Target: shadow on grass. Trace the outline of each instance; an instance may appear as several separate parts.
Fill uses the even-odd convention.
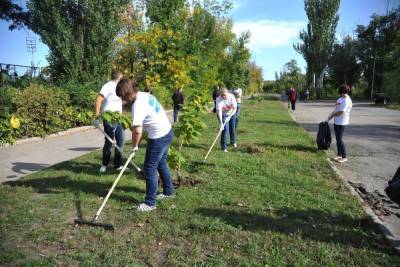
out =
[[[356,248],[368,248],[381,251],[390,254],[396,253],[387,244],[372,221],[368,218],[358,220],[345,215],[339,215],[331,214],[318,210],[293,210],[287,209],[277,210],[277,214],[273,216],[255,214],[243,211],[230,210],[226,209],[201,208],[194,211],[205,217],[217,218],[221,220],[225,223],[237,228],[249,231],[255,231],[262,230],[282,233],[287,235],[298,234],[303,238],[330,243],[339,243]]]
[[[264,142],[262,143],[256,143],[256,145],[265,147],[266,148],[271,148],[286,149],[299,151],[306,152],[317,153],[319,152],[317,148],[316,147],[308,146],[300,144],[277,144],[269,142]]]
[[[264,120],[255,120],[251,121],[251,122],[263,124],[278,125],[291,126],[289,127],[296,126],[296,123],[292,120],[286,120],[288,121],[283,120],[271,121],[273,120],[268,120],[262,119]]]
[[[95,195],[101,197],[105,197],[111,187],[113,180],[109,182],[99,182],[91,180],[90,181],[82,180],[75,180],[71,179],[67,176],[57,176],[59,177],[44,178],[24,179],[15,181],[11,181],[4,183],[4,184],[16,187],[30,187],[34,189],[36,193],[47,194],[53,194],[64,193],[69,191],[74,192],[75,196],[78,192],[83,192],[89,194]],[[128,196],[117,193],[123,191],[128,193],[132,192],[144,194],[145,192],[137,187],[129,186],[118,186],[117,186],[111,197],[112,198],[120,201],[132,203],[136,203],[138,202],[135,198]]]

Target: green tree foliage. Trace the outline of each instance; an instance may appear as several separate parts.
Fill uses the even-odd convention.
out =
[[[23,27],[29,22],[30,16],[29,12],[23,10],[22,7],[17,4],[13,3],[13,1],[7,0],[0,0],[0,19],[5,21],[10,22],[9,30],[10,28],[10,30],[22,28]]]
[[[344,36],[342,43],[334,44],[333,52],[329,62],[329,67],[328,71],[331,78],[334,82],[334,86],[337,87],[341,84],[346,84],[351,87],[358,82],[361,74],[361,70],[360,66],[357,61],[356,52],[355,40],[350,36]]]
[[[358,25],[356,30],[357,42],[357,56],[360,62],[363,76],[368,81],[368,90],[367,95],[372,98],[374,92],[381,92],[384,81],[384,76],[386,72],[392,72],[395,68],[398,59],[392,60],[394,59],[390,56],[391,52],[395,50],[398,45],[398,39],[397,35],[400,30],[400,10],[394,10],[383,16],[373,15],[368,26]],[[390,75],[386,77],[391,77]]]
[[[50,53],[48,58],[51,68],[51,77],[59,81],[75,81],[79,82],[93,80],[103,80],[109,77],[113,55],[114,42],[113,41],[120,29],[120,12],[124,8],[128,1],[124,0],[104,0],[98,1],[92,0],[70,1],[36,0],[30,0],[27,4],[31,15],[31,19],[28,26],[35,32],[40,35],[43,42],[49,47]]]
[[[249,76],[249,72],[248,63],[250,58],[250,54],[249,49],[245,46],[249,42],[250,34],[249,32],[245,32],[240,35],[237,39],[233,39],[231,44],[228,48],[223,61],[220,71],[221,79],[224,84],[230,89],[235,83],[239,87],[244,88],[248,88],[250,81]]]
[[[392,67],[384,74],[383,90],[386,94],[392,98],[392,102],[396,101],[400,104],[400,46],[400,31],[397,31],[396,38],[393,43],[393,48],[385,57],[385,62]]]
[[[223,14],[226,6],[219,6],[217,1],[209,1],[194,3],[192,7],[187,4],[172,4],[167,0],[165,6],[160,7],[160,1],[151,2],[147,3],[147,12],[150,22],[147,26],[135,27],[129,26],[129,22],[134,16],[127,20],[129,29],[116,40],[117,46],[117,51],[114,63],[116,68],[122,69],[127,76],[133,76],[138,82],[141,87],[150,86],[159,99],[164,102],[169,101],[171,92],[184,85],[186,94],[190,95],[204,90],[208,91],[220,81],[219,72],[226,56],[225,50],[233,41],[232,25],[231,21],[222,17],[218,17],[212,13]],[[136,7],[133,12],[139,13],[144,12]],[[164,9],[173,10],[167,14]],[[247,68],[247,60],[243,68]]]
[[[296,60],[292,59],[292,60],[288,62],[284,65],[283,70],[278,74],[277,72],[275,75],[275,87],[274,91],[277,92],[285,92],[291,87],[293,87],[299,92],[306,88],[304,88],[304,87],[306,79],[305,75],[301,73],[301,69],[299,68]]]
[[[206,106],[208,102],[208,98],[204,93],[202,94],[192,96],[190,100],[181,108],[179,117],[179,121],[174,127],[174,132],[177,139],[177,144],[176,142],[172,149],[172,154],[170,154],[168,160],[171,167],[176,170],[177,174],[178,181],[180,184],[182,180],[181,173],[181,168],[186,162],[185,158],[182,151],[183,145],[188,145],[199,138],[202,130],[206,128],[206,124],[201,120],[201,115],[207,112]]]
[[[307,27],[307,31],[301,31],[299,36],[302,41],[298,44],[294,45],[295,50],[304,56],[304,58],[307,63],[307,75],[309,85],[314,73],[317,79],[316,88],[317,98],[320,99],[323,86],[324,75],[327,69],[329,59],[334,43],[337,23],[339,18],[337,14],[340,2],[340,0],[305,0],[305,10],[309,20]]]
[[[262,91],[263,87],[263,81],[262,68],[256,65],[255,62],[251,62],[248,64],[249,72],[249,84],[247,92],[248,94],[252,94],[257,93]]]

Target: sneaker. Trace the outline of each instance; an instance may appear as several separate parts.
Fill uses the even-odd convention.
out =
[[[144,203],[142,203],[137,207],[137,211],[142,212],[155,210],[156,208],[156,206],[150,206]]]
[[[342,158],[338,160],[337,161],[337,162],[342,163],[344,163],[348,161],[348,159],[346,158]]]
[[[333,159],[333,160],[338,161],[342,159],[342,157],[340,156],[335,156]]]
[[[107,169],[107,166],[102,165],[100,169],[99,170],[100,173],[105,173]]]
[[[168,198],[175,198],[175,194],[170,195],[166,195],[162,193],[157,195],[157,199],[160,200]]]
[[[223,152],[228,152],[228,150],[226,149],[224,149]]]
[[[237,148],[238,147],[236,143],[234,143],[233,146],[235,148]]]

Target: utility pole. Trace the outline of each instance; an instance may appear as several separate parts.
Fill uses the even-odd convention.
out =
[[[31,77],[33,77],[35,76],[36,68],[34,64],[34,54],[37,50],[36,43],[36,38],[34,37],[30,37],[29,34],[27,38],[26,36],[26,41],[27,51],[31,53],[32,54],[31,69]]]
[[[373,100],[374,85],[375,75],[375,56],[374,54],[373,64],[373,68],[372,81],[371,90],[371,94],[370,99]]]

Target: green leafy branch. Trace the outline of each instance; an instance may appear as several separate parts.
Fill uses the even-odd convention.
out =
[[[128,118],[122,114],[118,112],[108,111],[106,111],[101,114],[101,116],[102,120],[112,124],[120,123],[123,128],[126,129],[131,128],[132,126],[132,121]]]

